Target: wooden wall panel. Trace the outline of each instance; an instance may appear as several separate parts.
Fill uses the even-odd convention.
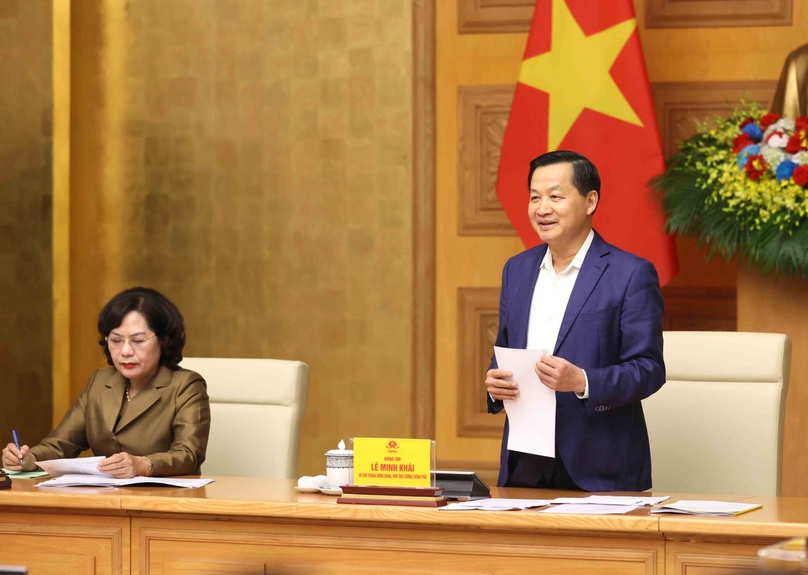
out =
[[[436,271],[435,234],[435,168],[436,158],[435,131],[436,127],[435,108],[435,47],[436,41],[435,0],[424,0],[412,3],[413,17],[413,246],[413,315],[412,336],[413,354],[412,377],[412,436],[416,438],[435,438],[435,277]]]
[[[731,288],[685,287],[673,287],[667,286],[662,289],[665,306],[664,324],[663,329],[667,331],[737,331],[736,289]]]
[[[517,235],[459,235],[458,230],[460,205],[458,201],[460,152],[458,148],[461,116],[458,97],[466,87],[508,87],[513,90],[524,50],[525,34],[458,34],[458,0],[441,1],[436,1],[436,153],[435,232],[436,236],[435,329],[435,433],[441,465],[447,468],[464,467],[477,470],[489,467],[493,476],[498,465],[500,434],[488,437],[458,436],[459,388],[478,387],[470,394],[473,401],[484,399],[482,362],[469,368],[477,373],[458,381],[460,341],[458,295],[462,288],[495,288],[499,285],[503,266],[507,258],[522,250],[523,246]],[[485,354],[487,360],[493,350],[489,349]]]
[[[491,359],[491,355],[496,338],[498,325],[499,288],[478,288],[471,287],[458,289],[458,376],[457,395],[458,415],[457,436],[462,437],[501,437],[504,424],[504,411],[495,416],[488,413],[484,381]]]
[[[513,96],[514,87],[506,85],[460,86],[458,90],[458,159],[457,163],[458,201],[458,234],[463,235],[492,235],[515,236],[514,230],[497,200],[495,186],[501,146]],[[768,108],[777,82],[766,80],[754,81],[682,82],[652,83],[652,89],[665,155],[669,158],[678,148],[678,142],[694,134],[696,123],[707,120],[713,115],[729,115],[743,97]]]
[[[458,90],[458,158],[457,162],[458,202],[458,235],[515,236],[515,231],[496,196],[496,182],[501,148],[515,88],[508,85],[487,86],[460,86]]]
[[[651,83],[651,87],[665,154],[669,158],[678,148],[678,142],[686,139],[695,133],[695,123],[707,120],[714,115],[728,116],[743,98],[756,102],[767,108],[773,97],[776,81],[768,80],[751,81],[662,82]]]
[[[793,0],[648,0],[645,4],[645,28],[682,28],[790,26],[793,18]],[[458,33],[494,33],[525,32],[529,30],[536,0],[458,0]]]
[[[535,5],[535,0],[456,0],[458,12],[458,33],[492,33],[525,32],[529,30]]]
[[[666,307],[665,330],[737,330],[735,279],[738,264],[715,259],[705,264],[706,251],[692,242],[677,237],[681,273],[663,291]],[[678,150],[679,143],[696,133],[696,123],[708,121],[715,115],[728,116],[743,98],[757,102],[767,108],[774,92],[776,82],[768,80],[748,81],[668,82],[658,82],[651,85],[665,156],[669,157]],[[708,285],[725,283],[729,285]]]
[[[70,339],[70,172],[71,63],[71,0],[53,0],[53,151],[52,215],[53,219],[52,238],[52,275],[53,324],[52,337],[54,341],[52,359],[52,419],[54,427],[61,419],[71,404]]]
[[[780,26],[789,26],[792,22],[792,0],[646,0],[646,28],[691,28],[724,27]]]
[[[808,451],[805,446],[808,435],[808,419],[805,415],[808,411],[808,356],[805,352],[808,347],[808,280],[800,277],[774,277],[752,269],[747,264],[739,265],[738,280],[738,327],[740,331],[785,333],[791,338],[792,344],[791,366],[787,397],[783,448],[782,495],[808,497]]]

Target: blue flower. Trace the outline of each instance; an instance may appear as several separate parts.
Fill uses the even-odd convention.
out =
[[[756,124],[750,123],[745,126],[741,131],[747,134],[756,142],[758,142],[762,139],[763,133],[762,129]]]
[[[749,157],[760,153],[760,147],[757,145],[748,145],[741,150],[738,155],[737,160],[738,168],[743,169],[746,164]]]
[[[775,175],[778,182],[790,179],[798,164],[790,160],[783,160],[777,167],[775,171]]]

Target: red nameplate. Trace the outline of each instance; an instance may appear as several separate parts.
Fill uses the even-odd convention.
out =
[[[442,496],[443,491],[443,487],[406,487],[384,486],[346,485],[341,487],[344,495],[355,494],[370,495],[408,497],[435,497]]]
[[[404,498],[400,499],[387,499],[369,498],[338,497],[337,504],[383,505],[424,507],[435,508],[444,506],[448,503],[443,499],[437,500],[425,500],[416,498],[408,499]]]

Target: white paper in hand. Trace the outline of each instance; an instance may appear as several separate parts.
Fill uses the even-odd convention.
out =
[[[114,477],[113,475],[100,472],[97,465],[106,457],[100,456],[90,457],[66,459],[61,459],[41,461],[37,461],[36,465],[48,472],[51,476],[56,477],[68,474],[78,474],[97,475],[105,477]]]
[[[543,355],[548,355],[547,351],[503,348],[494,346],[498,368],[513,372],[513,380],[519,384],[519,396],[514,400],[503,401],[509,423],[509,435],[507,449],[515,451],[555,458],[555,436],[556,402],[555,392],[541,383],[535,371],[535,365]]]

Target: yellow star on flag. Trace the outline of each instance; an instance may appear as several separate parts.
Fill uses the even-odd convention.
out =
[[[545,92],[549,93],[548,150],[555,150],[561,142],[583,110],[587,108],[632,124],[644,126],[608,72],[636,28],[636,19],[630,19],[588,37],[584,34],[564,0],[552,0],[552,46],[550,51],[523,61],[518,80],[522,83]]]

